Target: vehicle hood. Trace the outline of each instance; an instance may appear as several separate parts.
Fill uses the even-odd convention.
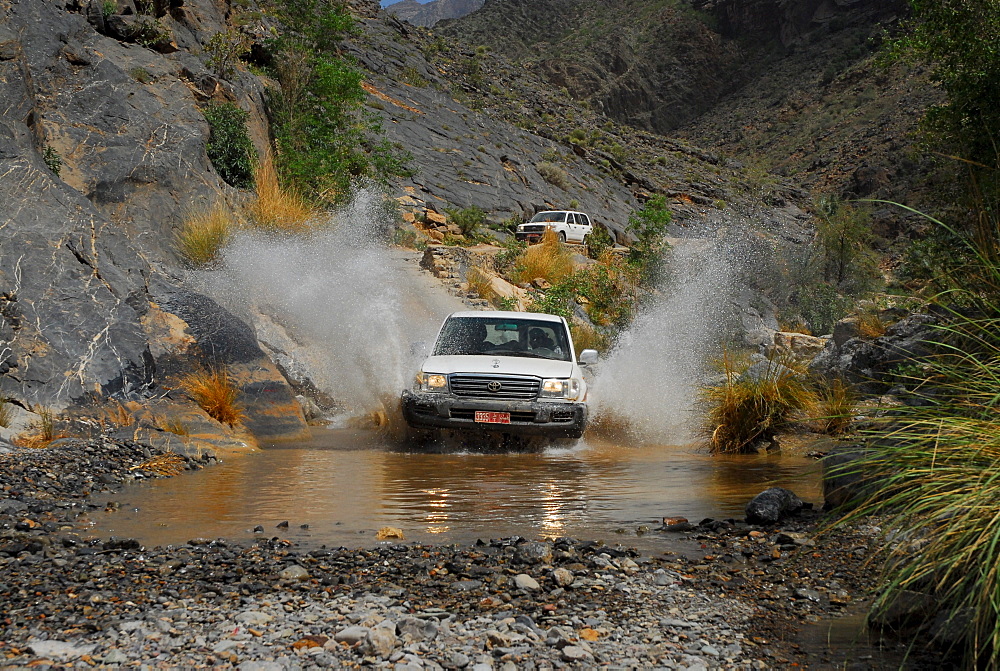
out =
[[[426,359],[422,367],[423,372],[446,374],[461,373],[530,375],[542,378],[567,378],[572,376],[574,369],[574,363],[570,361],[560,361],[534,358],[488,355],[453,355],[451,356],[431,356]]]

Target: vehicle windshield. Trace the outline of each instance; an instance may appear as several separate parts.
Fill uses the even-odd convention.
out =
[[[544,212],[541,212],[537,214],[531,219],[529,223],[547,222],[564,222],[566,218],[566,213],[559,211],[548,211]]]
[[[564,361],[570,361],[570,347],[565,328],[561,322],[514,318],[451,317],[446,321],[436,342],[433,354],[437,356],[454,355],[495,355],[540,358]]]

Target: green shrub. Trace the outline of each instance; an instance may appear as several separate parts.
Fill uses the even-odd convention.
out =
[[[570,184],[568,176],[565,170],[552,162],[544,161],[536,165],[537,171],[545,181],[561,189],[566,190],[569,188]]]
[[[220,79],[228,79],[234,71],[235,65],[239,58],[250,49],[250,39],[237,29],[232,28],[214,34],[205,46],[205,53],[208,54],[207,64],[216,74]]]
[[[158,19],[148,16],[142,16],[133,24],[131,38],[138,44],[145,47],[153,47],[168,41],[172,38],[172,34],[169,28]]]
[[[221,202],[210,208],[193,210],[186,218],[176,237],[176,242],[179,253],[191,266],[198,267],[208,265],[216,260],[220,251],[228,241],[235,225],[232,214],[223,202]]]
[[[58,153],[50,146],[46,145],[43,150],[42,157],[47,167],[57,176],[59,176],[62,165],[62,160]]]
[[[594,259],[600,259],[603,254],[614,246],[614,240],[606,227],[601,224],[595,224],[590,234],[586,237],[588,256]]]
[[[354,21],[345,4],[308,0],[288,0],[282,5],[286,30],[268,44],[277,63],[276,72],[281,89],[271,93],[270,104],[277,147],[276,160],[283,182],[313,201],[323,203],[340,202],[350,196],[352,183],[367,177],[383,183],[389,176],[407,174],[405,163],[408,157],[387,141],[377,139],[382,133],[377,117],[362,110],[366,94],[362,84],[362,74],[341,55],[340,40],[354,29]]]
[[[456,224],[462,230],[462,234],[470,238],[475,237],[485,222],[485,212],[477,206],[472,206],[464,209],[446,208],[445,211],[452,223]]]
[[[141,67],[134,67],[129,72],[130,77],[141,84],[145,84],[153,81],[153,76],[149,71]]]
[[[116,0],[103,0],[101,7],[103,17],[108,18],[118,13],[118,4]]]
[[[659,276],[662,267],[663,255],[670,245],[665,240],[672,217],[666,205],[666,197],[661,195],[650,198],[641,209],[632,213],[625,230],[635,239],[630,246],[628,261],[639,270],[642,281],[646,283],[654,283]]]
[[[705,423],[706,434],[710,436],[710,450],[714,453],[743,453],[754,450],[756,445],[762,441],[771,441],[776,434],[786,429],[799,417],[800,413],[813,405],[816,400],[815,395],[794,372],[776,363],[763,374],[755,377],[737,376],[727,357],[726,364],[727,383],[703,390],[702,399],[708,406]]]
[[[14,416],[13,405],[9,402],[7,398],[0,397],[0,427],[9,428],[13,421]]]
[[[257,156],[256,150],[250,137],[247,126],[248,113],[231,103],[211,103],[203,109],[203,113],[210,126],[210,136],[206,148],[209,158],[222,179],[231,185],[241,188],[253,187],[253,171]]]

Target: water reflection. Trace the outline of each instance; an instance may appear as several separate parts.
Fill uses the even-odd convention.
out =
[[[428,454],[393,451],[378,443],[375,435],[357,431],[324,431],[315,445],[263,450],[199,472],[133,486],[117,496],[123,512],[95,518],[95,533],[135,537],[150,545],[184,542],[195,537],[251,538],[254,525],[262,525],[266,536],[279,534],[307,544],[362,545],[374,543],[374,531],[383,526],[399,527],[410,541],[461,542],[504,536],[546,537],[564,535],[633,543],[637,526],[657,526],[661,517],[681,515],[693,519],[740,516],[748,498],[770,485],[788,486],[806,501],[820,501],[816,464],[810,460],[786,456],[712,457],[689,448],[673,446],[625,447],[610,443],[592,442],[573,449],[524,454]],[[289,520],[289,529],[276,529],[277,523]],[[623,538],[615,533],[623,528],[632,536]]]

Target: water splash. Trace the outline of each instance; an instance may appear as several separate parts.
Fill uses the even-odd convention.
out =
[[[668,275],[660,291],[621,335],[615,347],[600,364],[593,387],[595,428],[635,439],[680,445],[693,439],[696,419],[694,412],[700,387],[707,370],[707,360],[728,334],[732,308],[731,298],[734,272],[724,246],[709,240],[681,240],[668,255]]]
[[[350,204],[330,215],[330,223],[305,236],[290,236],[241,231],[224,250],[221,271],[212,272],[210,293],[253,323],[262,342],[293,377],[306,377],[352,415],[380,412],[391,416],[393,403],[415,369],[409,343],[432,338],[442,315],[417,313],[407,303],[408,279],[387,243],[393,223],[380,194],[374,190],[360,190]]]

